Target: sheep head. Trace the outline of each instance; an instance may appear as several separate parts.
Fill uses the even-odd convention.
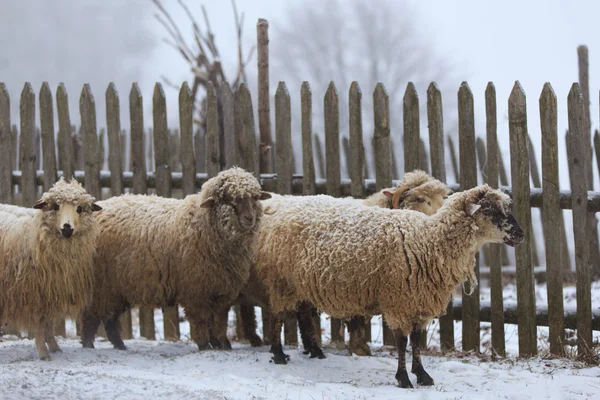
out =
[[[234,167],[221,172],[216,176],[208,180],[202,187],[200,208],[210,209],[229,232],[246,232],[255,230],[263,214],[261,200],[269,199],[271,195],[267,192],[262,191],[259,182],[253,175],[238,167]]]
[[[399,209],[408,209],[418,211],[428,215],[433,215],[442,206],[444,201],[450,193],[449,189],[445,184],[422,171],[416,170],[405,175],[397,188],[387,189],[382,192],[391,200],[390,204],[390,208]]]
[[[464,198],[463,206],[463,210],[467,217],[473,219],[480,231],[480,235],[486,242],[499,243],[504,243],[513,247],[522,242],[524,238],[524,233],[510,210],[510,206],[511,202],[510,197],[499,190],[495,190],[487,185],[482,185],[458,194]]]
[[[101,210],[102,208],[93,202],[96,200],[73,178],[68,182],[63,177],[54,184],[52,188],[43,194],[33,207],[42,211],[42,227],[64,238],[70,238],[74,235],[87,231],[94,222],[93,213]]]

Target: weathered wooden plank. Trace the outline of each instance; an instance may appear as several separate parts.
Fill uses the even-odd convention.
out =
[[[373,150],[375,159],[376,187],[377,191],[392,186],[391,163],[390,136],[389,97],[383,84],[378,82],[373,94],[374,122]]]
[[[467,83],[463,81],[458,92],[459,142],[460,186],[462,190],[471,188],[477,186],[476,145],[475,141],[473,95]],[[465,282],[463,294],[463,313],[462,340],[463,350],[468,351],[474,350],[479,351],[480,340],[479,329],[479,287],[472,287]],[[479,280],[479,255],[475,256],[475,275]]]
[[[284,82],[279,82],[275,97],[275,120],[276,142],[275,157],[276,155],[276,167],[278,186],[278,193],[283,194],[291,194],[292,186],[292,178],[293,174],[291,160],[292,147],[291,142],[291,106],[289,93]]]
[[[419,169],[420,165],[419,158],[420,153],[419,148],[420,130],[418,97],[415,86],[412,82],[409,82],[404,95],[403,102],[404,144],[404,173]]]
[[[542,215],[545,242],[549,332],[550,353],[563,357],[565,340],[564,330],[563,269],[561,265],[562,239],[560,230],[555,228],[561,224],[562,214],[559,204],[559,170],[557,120],[557,101],[556,96],[550,83],[546,83],[544,87],[539,100],[542,143],[543,202]]]
[[[42,142],[42,148],[44,179],[43,191],[48,191],[57,180],[57,175],[56,152],[54,129],[54,114],[51,90],[47,82],[43,82],[39,95],[40,111],[40,122]]]
[[[84,155],[84,159],[85,187],[87,192],[97,199],[101,200],[100,171],[100,167],[98,161],[98,141],[95,102],[89,84],[85,84],[82,90],[80,101],[80,109]]]
[[[351,197],[360,198],[364,197],[364,182],[365,154],[363,140],[362,111],[362,93],[357,81],[353,81],[351,85],[349,93],[349,163],[348,167],[351,184]]]
[[[582,356],[589,354],[592,341],[591,318],[591,272],[589,262],[589,254],[590,254],[587,225],[588,219],[588,212],[585,203],[587,197],[588,183],[587,175],[589,162],[588,151],[589,144],[586,138],[586,131],[584,105],[584,101],[579,84],[574,83],[569,93],[568,99],[569,135],[571,154],[569,161],[571,165],[572,176],[573,208],[573,225],[575,244],[575,253],[577,284],[576,296],[577,304],[577,334],[578,354]]]
[[[528,134],[526,106],[526,96],[518,80],[514,86],[508,101],[511,169],[511,178],[513,190],[513,214],[524,232],[531,232],[531,215],[529,203],[530,193],[529,160],[529,148],[527,138]],[[519,356],[529,356],[537,354],[537,333],[535,323],[535,294],[532,259],[531,254],[531,236],[526,234],[522,243],[515,248],[517,271],[517,297],[519,305],[518,315],[519,327]]]
[[[443,110],[441,92],[436,83],[432,82],[429,86],[427,92],[427,108],[431,162],[431,175],[442,182],[446,182],[446,171],[444,145]],[[442,351],[448,351],[454,349],[455,345],[454,328],[454,323],[451,312],[452,308],[452,299],[448,305],[446,314],[439,317],[440,325],[440,339]]]
[[[218,110],[218,105],[216,92],[214,87],[210,81],[207,85],[207,98],[206,96],[207,112],[206,114],[207,118],[206,149],[206,168],[207,174],[211,177],[217,175],[220,169],[219,141]]]
[[[455,178],[455,180],[458,184],[460,181],[460,173],[458,163],[458,159],[456,151],[456,147],[454,143],[454,141],[451,136],[448,136],[448,144],[451,162],[452,167]]]
[[[7,204],[12,204],[13,200],[12,167],[13,154],[11,154],[13,148],[12,144],[11,131],[10,108],[10,100],[8,92],[4,83],[0,81],[0,203]]]
[[[236,131],[236,124],[234,95],[228,82],[224,82],[221,86],[221,101],[223,113],[223,130],[224,150],[225,168],[230,168],[235,165],[239,162],[238,154],[239,147],[238,149],[239,138]]]
[[[242,83],[236,92],[236,134],[238,142],[238,165],[242,166],[259,178],[259,168],[258,151],[251,94],[246,85]]]
[[[271,132],[270,109],[269,72],[269,44],[268,29],[269,25],[267,20],[260,18],[257,24],[257,50],[258,72],[258,112],[260,139],[259,155],[260,161],[260,173],[272,173],[271,159],[272,139]]]
[[[492,338],[492,346],[494,353],[504,358],[506,352],[505,348],[504,319],[504,309],[502,289],[501,252],[503,246],[498,244],[490,244],[489,249],[490,283]],[[499,170],[499,158],[497,132],[497,115],[496,92],[494,84],[490,81],[486,88],[485,94],[486,114],[486,136],[487,152],[485,182],[493,188],[498,188]]]
[[[183,82],[179,94],[179,118],[181,137],[180,144],[181,148],[182,180],[182,187],[184,196],[195,193],[195,186],[196,164],[194,153],[193,122],[193,100],[191,91],[187,82]]]
[[[37,184],[36,186],[36,172],[35,168],[36,162],[36,154],[34,146],[35,140],[35,95],[31,85],[28,81],[22,90],[20,102],[20,148],[19,153],[20,157],[20,166],[22,177],[21,184],[18,190],[23,193],[22,204],[26,207],[32,207],[36,199]]]
[[[304,81],[301,86],[301,121],[302,143],[303,170],[302,193],[305,195],[315,195],[315,170],[313,154],[312,133],[312,92],[308,82]]]

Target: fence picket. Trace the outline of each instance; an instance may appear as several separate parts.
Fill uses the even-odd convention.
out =
[[[54,122],[54,115],[51,90],[47,82],[43,82],[39,95],[40,111],[40,121],[42,141],[42,150],[44,178],[43,190],[47,192],[57,180],[57,171],[55,147]]]
[[[258,75],[258,114],[260,138],[259,156],[260,162],[260,173],[272,173],[271,151],[273,146],[271,134],[270,109],[269,72],[269,41],[268,32],[269,24],[267,20],[260,18],[257,23],[257,53]]]
[[[514,86],[508,101],[510,146],[511,174],[511,179],[513,187],[513,214],[524,232],[531,232],[531,214],[529,205],[530,189],[528,144],[527,139],[527,129],[526,96],[518,80]],[[530,235],[526,234],[522,243],[515,248],[517,272],[517,296],[519,304],[518,314],[519,328],[519,356],[529,356],[537,354],[537,334],[535,322],[536,307]]]
[[[206,89],[207,91],[206,99],[207,109],[207,122],[206,145],[206,170],[209,177],[216,176],[220,170],[220,158],[218,108],[218,102],[215,89],[211,82],[209,82]]]
[[[22,205],[26,207],[31,207],[37,199],[36,170],[35,171],[36,159],[36,154],[34,146],[36,130],[35,127],[35,95],[31,85],[28,81],[22,90],[20,102],[20,145],[19,154],[22,183],[19,191],[23,193],[22,200]]]
[[[419,145],[420,135],[419,108],[417,92],[413,83],[409,81],[403,99],[403,107],[404,139],[404,173],[412,171],[420,167],[419,157],[420,153]]]
[[[304,81],[301,86],[301,120],[302,142],[303,172],[302,193],[305,195],[312,195],[316,194],[315,185],[315,170],[313,154],[312,133],[312,92],[309,83]]]
[[[364,197],[364,164],[365,166],[363,139],[362,112],[362,93],[357,81],[353,81],[351,85],[349,93],[349,146],[348,169],[351,182],[351,197],[360,198]]]
[[[11,204],[13,200],[12,169],[12,165],[13,154],[11,154],[13,148],[12,143],[12,137],[10,115],[10,99],[5,84],[0,81],[0,203],[7,204]]]
[[[239,159],[238,155],[239,149],[238,145],[239,141],[238,131],[237,131],[236,127],[235,104],[234,95],[228,82],[224,82],[221,87],[221,94],[220,92],[223,114],[223,138],[224,144],[221,148],[225,151],[221,156],[225,161],[225,168],[230,168],[238,163]]]
[[[239,165],[243,165],[248,171],[253,172],[257,179],[259,178],[259,160],[253,111],[251,94],[245,83],[241,83],[236,93],[236,113],[237,127],[238,149]]]

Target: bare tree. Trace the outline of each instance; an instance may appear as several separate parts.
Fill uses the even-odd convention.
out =
[[[373,131],[372,92],[378,82],[383,82],[390,97],[391,129],[397,138],[401,137],[403,93],[408,82],[413,82],[420,94],[422,128],[426,126],[426,89],[430,82],[436,81],[444,96],[445,109],[455,111],[458,82],[450,82],[453,86],[447,87],[452,74],[448,64],[437,58],[419,27],[418,16],[406,1],[385,1],[370,2],[358,0],[307,0],[289,7],[285,23],[274,23],[275,31],[271,44],[272,78],[287,81],[290,90],[299,89],[301,81],[308,80],[313,91],[314,128],[316,132],[322,133],[322,111],[323,104],[322,97],[331,80],[335,82],[340,98],[340,123],[341,135],[347,135],[348,111],[347,104],[348,90],[352,81],[358,81],[363,92],[363,121],[365,129],[365,147],[369,154],[371,146],[368,133]],[[446,128],[454,128],[457,113],[445,112]],[[394,145],[396,154],[401,154],[402,140],[395,139]],[[299,105],[293,105],[296,118],[299,113]],[[422,138],[427,139],[427,132],[422,129]],[[294,148],[300,148],[300,142],[294,144]]]

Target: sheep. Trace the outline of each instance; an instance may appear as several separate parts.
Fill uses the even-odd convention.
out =
[[[525,235],[509,209],[510,199],[507,195],[486,185],[451,195],[437,213],[430,216],[411,210],[390,210],[353,204],[347,201],[326,199],[316,196],[284,203],[275,199],[265,203],[265,215],[257,252],[257,274],[268,286],[271,309],[278,319],[273,333],[274,359],[275,363],[285,363],[287,358],[282,350],[280,336],[282,314],[307,301],[331,316],[343,319],[358,315],[369,316],[383,314],[395,335],[399,361],[396,378],[402,388],[412,387],[404,365],[407,337],[410,333],[413,351],[412,372],[416,374],[418,385],[433,385],[433,380],[424,369],[420,359],[416,334],[433,318],[442,314],[456,285],[465,281],[477,285],[473,268],[476,251],[485,243],[503,243],[516,247]]]
[[[406,208],[416,210],[431,215],[440,208],[445,197],[450,193],[446,185],[422,171],[416,170],[405,174],[397,187],[384,189],[363,200],[350,200],[370,206],[376,206],[384,208]],[[248,284],[244,289],[237,302],[240,304],[242,324],[245,335],[253,347],[262,345],[262,341],[256,333],[256,322],[253,309],[254,305],[262,306],[264,312],[269,313],[268,297],[265,286],[256,276],[254,268],[252,267]],[[363,316],[357,316],[348,322],[350,337],[349,348],[352,353],[363,355],[370,355],[370,350],[364,338],[365,321]],[[320,349],[307,347],[311,343],[306,333],[305,322],[312,324],[308,315],[298,315],[300,332],[305,349],[305,354],[311,353],[312,357],[325,358]],[[309,313],[310,309],[303,305],[303,310]],[[281,199],[289,199],[292,197],[277,197]]]
[[[98,231],[94,213],[102,209],[74,178],[68,182],[62,178],[40,198],[32,209],[9,205],[0,205],[0,291],[0,321],[9,321],[17,327],[33,329],[37,351],[41,360],[51,360],[49,352],[61,352],[54,336],[54,323],[57,319],[67,317],[76,318],[88,302],[93,285],[93,261]]]
[[[82,343],[85,348],[93,348],[94,336],[100,322],[104,322],[108,338],[116,349],[126,349],[119,332],[118,316],[133,305],[165,307],[181,304],[193,328],[192,337],[200,350],[210,348],[232,348],[225,334],[227,310],[248,280],[250,264],[254,261],[255,249],[263,213],[261,201],[270,198],[253,175],[240,168],[235,167],[221,172],[206,182],[199,193],[188,196],[182,200],[143,195],[125,195],[100,202],[104,210],[98,219],[99,232],[97,254],[94,262],[95,286],[91,304],[84,310]]]

